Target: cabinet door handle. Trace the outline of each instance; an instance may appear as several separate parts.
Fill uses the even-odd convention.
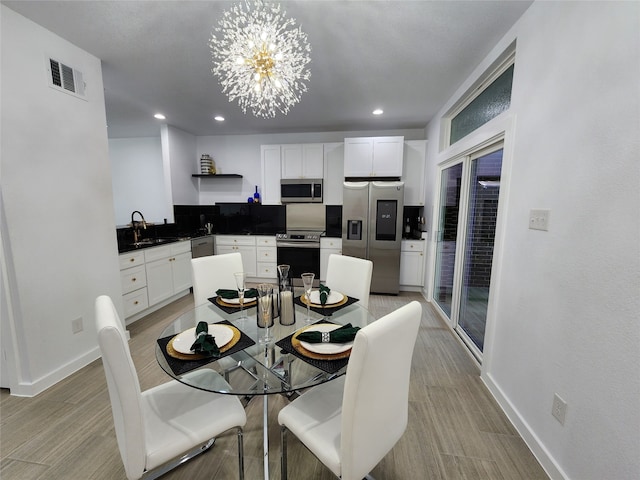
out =
[[[138,305],[139,302],[138,301],[134,301],[134,305]]]
[[[131,259],[128,261],[133,262],[135,261],[135,258],[129,258]]]
[[[133,282],[135,282],[137,280],[136,277],[134,277],[130,280]]]

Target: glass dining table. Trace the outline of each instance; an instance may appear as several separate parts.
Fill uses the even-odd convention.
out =
[[[174,379],[191,387],[220,394],[236,395],[247,401],[257,397],[263,397],[263,432],[264,478],[269,480],[268,447],[268,395],[278,394],[295,397],[298,391],[335,379],[346,372],[350,350],[348,345],[333,344],[334,349],[322,350],[332,345],[311,345],[302,343],[296,338],[300,331],[307,329],[332,329],[325,324],[347,325],[362,327],[375,320],[373,316],[354,299],[345,296],[345,302],[337,308],[312,308],[308,319],[306,306],[297,297],[294,311],[295,322],[290,325],[283,325],[276,317],[270,330],[271,340],[265,343],[265,329],[258,327],[256,302],[249,303],[243,312],[223,302],[217,303],[215,297],[208,303],[196,307],[179,316],[162,331],[156,343],[156,358],[161,368]],[[221,357],[217,359],[197,357],[177,347],[176,343],[186,331],[191,330],[203,321],[209,324],[222,324],[234,332],[233,338],[226,347],[221,345]],[[211,369],[219,375],[185,375],[199,369]]]

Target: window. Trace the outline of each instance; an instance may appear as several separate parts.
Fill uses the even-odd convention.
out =
[[[492,83],[488,86],[451,120],[450,144],[453,144],[490,120],[509,108],[510,104],[514,66],[513,64],[505,71]]]
[[[510,106],[513,78],[515,63],[515,44],[513,44],[487,72],[448,113],[445,117],[444,125],[446,129],[443,136],[445,147],[454,144],[511,107]]]

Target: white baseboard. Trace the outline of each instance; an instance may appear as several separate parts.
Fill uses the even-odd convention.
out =
[[[555,460],[548,450],[509,400],[504,393],[489,374],[483,373],[481,379],[500,406],[531,451],[551,479],[556,480],[565,480],[569,478]]]
[[[415,286],[403,285],[399,285],[399,289],[400,291],[413,292],[421,292],[423,291],[423,287],[421,286]]]
[[[37,395],[99,358],[101,354],[97,346],[79,357],[31,383],[19,382],[16,388],[11,388],[11,395],[25,397],[32,397]]]

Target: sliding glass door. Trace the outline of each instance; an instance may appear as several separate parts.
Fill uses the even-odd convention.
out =
[[[456,163],[441,170],[439,217],[439,230],[437,235],[436,264],[433,295],[435,303],[451,321],[455,329],[480,361],[482,355],[489,297],[500,187],[502,160],[502,144],[497,144],[461,158]]]
[[[453,297],[455,256],[457,247],[458,223],[462,180],[463,164],[460,163],[445,169],[441,173],[439,226],[437,234],[436,257],[436,272],[434,284],[434,299],[447,316],[451,318]]]

